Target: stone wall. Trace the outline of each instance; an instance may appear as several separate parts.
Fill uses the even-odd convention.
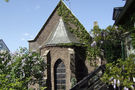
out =
[[[87,74],[88,76],[88,69],[86,65],[85,66],[86,61],[85,63],[86,58],[85,55],[85,51],[82,52],[81,47],[45,47],[41,49],[41,55],[47,57],[46,60],[47,58],[47,64],[48,68],[47,69],[47,75],[46,75],[48,80],[47,81],[49,86],[47,87],[50,87],[46,90],[54,90],[54,86],[55,88],[54,83],[55,83],[54,80],[54,66],[57,60],[60,59],[64,62],[66,69],[66,90],[69,90],[71,87],[71,83],[72,85],[71,80],[72,78],[76,78],[77,80],[78,81],[79,81],[85,77]],[[47,52],[49,53],[46,53]]]
[[[49,53],[48,53],[50,56],[50,58],[47,58],[48,64],[47,62],[48,66],[48,69],[47,67],[48,71],[47,73],[48,75],[47,76],[51,76],[50,79],[48,78],[50,77],[47,77],[49,80],[48,82],[51,82],[51,85],[48,85],[52,88],[47,90],[54,90],[54,86],[55,88],[54,83],[54,66],[57,60],[60,59],[64,62],[66,69],[66,90],[69,90],[71,86],[70,82],[71,76],[70,61],[70,54],[68,49],[70,48],[62,47],[48,47],[46,48],[41,49],[41,55],[44,55],[44,52],[48,50],[49,50]],[[49,61],[50,60],[52,61]]]
[[[48,37],[54,28],[55,26],[58,22],[60,17],[57,12],[58,11],[54,11],[52,15],[50,16],[48,20],[44,25],[41,30],[33,41],[29,41],[29,49],[32,50],[36,50],[34,49],[38,50],[41,46],[45,44],[45,43],[48,38]]]

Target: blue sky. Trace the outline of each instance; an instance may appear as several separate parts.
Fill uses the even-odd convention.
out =
[[[13,52],[21,46],[22,47],[28,47],[28,40],[34,39],[34,38],[40,30],[43,25],[53,10],[56,6],[59,1],[60,0],[11,0],[7,3],[3,1],[5,0],[0,0],[0,38],[2,38],[12,52]],[[109,25],[113,25],[114,21],[112,20],[113,8],[116,7],[123,6],[125,2],[121,0],[72,0],[68,2],[66,0],[65,2],[66,4],[89,32],[93,27],[93,23],[94,21],[98,21],[98,23],[101,28],[105,28]]]

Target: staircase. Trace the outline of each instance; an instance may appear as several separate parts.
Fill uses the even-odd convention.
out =
[[[97,68],[91,73],[85,77],[80,81],[72,88],[69,90],[109,90],[108,86],[100,80],[100,79],[103,74],[105,69],[105,65],[103,65]]]

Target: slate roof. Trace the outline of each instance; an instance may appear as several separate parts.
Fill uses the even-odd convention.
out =
[[[123,21],[121,20],[127,16],[125,16],[127,13],[128,12],[131,11],[132,8],[134,12],[134,10],[132,6],[134,6],[135,0],[127,0],[120,14],[115,21],[114,25],[117,25],[121,22],[119,21]],[[131,13],[132,12],[130,12],[130,13]]]
[[[0,50],[5,50],[9,52],[10,51],[7,46],[1,38],[0,41]]]
[[[42,48],[46,46],[61,46],[66,45],[64,46],[68,45],[66,46],[70,45],[68,46],[74,45],[72,46],[77,45],[78,45],[78,43],[81,45],[86,43],[84,39],[84,42],[83,42],[82,38],[85,39],[88,38],[90,42],[91,38],[89,34],[85,28],[76,17],[72,12],[66,5],[63,1],[64,0],[60,0],[60,1],[55,8],[51,14],[48,18],[47,20],[39,32],[33,40],[29,40],[28,43],[29,41],[29,48],[32,50],[37,51],[37,50]],[[59,15],[59,10],[61,6],[65,9],[63,12],[68,12],[67,18],[69,19],[69,21],[67,21],[64,25],[64,26],[66,29],[66,34],[63,35],[66,35],[67,33],[67,37],[64,37],[65,38],[67,39],[62,39],[63,37],[62,37],[57,40],[56,41],[57,36],[61,35],[60,34],[56,36],[55,35],[55,40],[54,38],[52,39],[53,35],[54,37],[53,33],[54,33],[56,28],[57,28],[59,23],[58,22],[60,21],[58,21],[61,15]],[[75,30],[72,34],[69,29],[68,31],[66,27],[67,26]],[[73,20],[75,20],[76,23],[71,23],[70,21],[71,18],[71,22]],[[75,31],[76,32],[81,32],[76,35]],[[51,22],[53,22],[51,27],[50,21]],[[75,25],[77,24],[79,24],[78,26],[80,27],[78,27]],[[65,23],[64,18],[62,22],[64,21]],[[69,15],[71,17],[68,17]],[[65,24],[68,23],[68,25]],[[79,40],[80,42],[80,43],[78,42]],[[53,21],[50,20],[55,20]],[[64,41],[66,40],[66,42]],[[86,35],[83,35],[84,34]],[[67,44],[68,43],[70,44]]]
[[[62,16],[59,20],[59,21],[53,31],[52,31],[45,44],[45,45],[49,46],[48,45],[50,46],[51,45],[63,44],[72,43],[79,43],[73,34],[68,30],[67,29],[67,28],[64,22],[63,21]]]

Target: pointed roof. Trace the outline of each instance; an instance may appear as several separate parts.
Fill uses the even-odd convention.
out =
[[[0,50],[5,50],[9,52],[10,51],[7,46],[1,38],[0,41]]]
[[[58,24],[56,26],[53,31],[52,31],[50,36],[49,36],[45,45],[55,45],[60,44],[73,43],[79,43],[76,39],[74,35],[70,32],[69,33],[69,29],[68,31],[65,24],[63,21],[62,16],[59,20]]]
[[[66,45],[64,44],[69,45],[73,45],[80,42],[80,44],[90,43],[91,39],[90,35],[89,34],[85,28],[76,17],[72,12],[66,5],[62,0],[60,0],[60,1],[57,5],[56,7],[51,14],[41,29],[34,39],[35,40],[30,40],[29,43],[29,47],[32,51],[33,48],[34,50],[37,49],[44,47],[42,46],[53,45]],[[62,22],[64,23],[63,25],[65,30],[63,31],[62,29],[63,33],[64,34],[60,34],[63,35],[65,39],[64,40],[63,42],[62,36],[59,40],[62,42],[60,42],[57,40],[55,39],[59,36],[58,32],[56,32],[60,30],[56,30],[56,29],[61,26],[57,24],[61,23],[60,22],[60,19],[58,18],[62,17],[63,18]],[[57,34],[56,36],[54,35]],[[65,41],[66,39],[66,43]],[[70,44],[67,44],[68,43]]]
[[[55,7],[53,11],[48,18],[45,23],[42,27],[41,29],[33,40],[28,40],[28,42],[33,42],[37,40],[40,35],[43,31],[44,29],[47,25],[50,20],[59,7],[60,7],[61,3],[65,3],[61,0],[60,0],[56,7]]]

